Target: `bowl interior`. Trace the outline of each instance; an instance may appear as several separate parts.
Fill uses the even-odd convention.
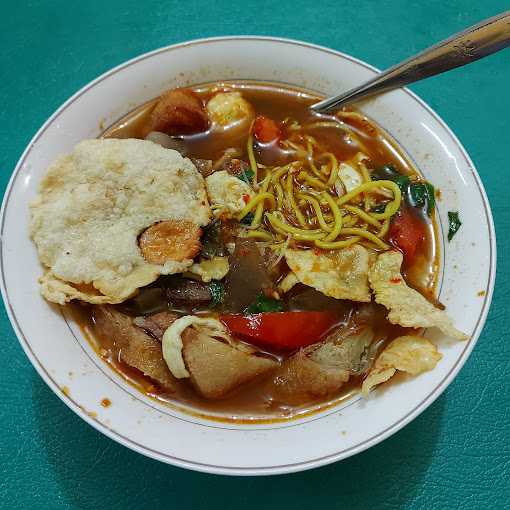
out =
[[[24,350],[48,385],[79,415],[103,433],[133,449],[160,460],[193,469],[230,474],[261,474],[297,471],[341,459],[370,447],[401,428],[429,405],[447,387],[469,355],[482,328],[490,302],[495,271],[495,240],[490,208],[475,168],[459,142],[437,115],[408,90],[397,90],[361,104],[359,108],[388,131],[408,154],[422,174],[442,191],[438,209],[442,246],[442,274],[440,297],[459,328],[473,335],[468,342],[450,342],[438,335],[433,336],[444,356],[435,370],[377,391],[369,400],[354,399],[339,407],[303,419],[280,423],[238,425],[209,420],[159,403],[140,394],[99,360],[78,328],[56,307],[49,306],[39,295],[36,283],[41,271],[36,252],[28,236],[28,204],[35,195],[39,181],[57,155],[71,150],[79,140],[98,136],[103,128],[167,88],[230,79],[262,80],[296,85],[330,95],[346,90],[373,76],[376,70],[344,54],[298,42],[266,38],[235,37],[196,41],[158,50],[123,64],[86,86],[61,107],[37,133],[20,160],[5,195],[2,213],[2,292],[9,315]],[[463,224],[452,243],[445,242],[448,230],[447,211],[459,211]],[[106,409],[99,404],[107,396],[113,404]]]

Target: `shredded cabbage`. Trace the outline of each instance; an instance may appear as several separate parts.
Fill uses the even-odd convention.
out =
[[[162,338],[162,347],[163,357],[171,373],[178,379],[191,377],[187,369],[182,354],[183,345],[182,340],[182,335],[185,329],[192,327],[200,333],[214,338],[218,338],[226,340],[230,343],[230,338],[224,325],[219,320],[208,318],[201,318],[189,315],[180,318],[173,322],[166,330]]]

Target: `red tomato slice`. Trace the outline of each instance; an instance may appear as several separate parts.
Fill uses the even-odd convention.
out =
[[[233,335],[256,345],[277,350],[292,350],[307,346],[320,341],[338,322],[338,318],[334,313],[326,312],[294,311],[296,312],[274,312],[244,315],[230,314],[220,316],[220,320],[224,323]]]
[[[257,140],[262,143],[270,143],[277,140],[281,138],[282,134],[281,128],[279,124],[273,120],[267,117],[263,116],[257,116],[255,120],[253,125],[253,129],[254,135]]]
[[[406,209],[402,209],[392,220],[389,233],[389,240],[392,244],[403,252],[405,265],[411,265],[417,253],[425,239],[425,226],[422,220],[417,215]]]

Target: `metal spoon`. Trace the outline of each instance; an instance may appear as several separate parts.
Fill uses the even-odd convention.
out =
[[[510,45],[510,10],[499,15],[487,19],[409,58],[381,73],[362,85],[354,88],[345,93],[319,102],[312,105],[311,109],[318,113],[325,113],[337,110],[349,103],[386,91],[401,87],[406,85],[475,61],[498,51]]]

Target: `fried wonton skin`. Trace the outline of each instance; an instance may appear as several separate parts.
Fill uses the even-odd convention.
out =
[[[364,381],[362,387],[362,393],[367,396],[370,390],[375,386],[389,380],[398,371],[406,372],[412,375],[417,375],[423,372],[432,370],[443,356],[437,350],[434,344],[425,338],[416,336],[402,336],[393,340],[383,351],[376,360],[373,367]]]
[[[137,289],[153,282],[162,274],[171,274],[184,271],[193,264],[193,258],[200,247],[200,228],[209,222],[210,212],[203,178],[189,159],[185,159],[176,151],[164,148],[149,141],[130,139],[104,139],[81,141],[70,154],[60,157],[50,167],[40,186],[39,192],[31,207],[30,233],[36,245],[40,261],[45,267],[45,274],[41,280],[41,292],[47,300],[61,304],[76,299],[96,304],[119,303],[136,293]],[[139,235],[145,234],[143,251],[139,244]],[[164,233],[171,234],[172,239],[165,238]]]
[[[454,327],[452,321],[444,311],[435,307],[418,292],[407,285],[400,271],[403,259],[402,253],[393,250],[379,254],[375,262],[370,269],[369,274],[370,285],[375,295],[375,301],[383,305],[389,310],[388,319],[391,323],[413,328],[422,328],[437,327],[446,335],[463,341],[469,337]]]
[[[359,244],[346,248],[329,252],[317,253],[313,250],[287,249],[285,253],[287,264],[300,282],[314,288],[328,296],[339,299],[346,299],[363,302],[370,302],[371,298],[368,282],[369,252]]]

